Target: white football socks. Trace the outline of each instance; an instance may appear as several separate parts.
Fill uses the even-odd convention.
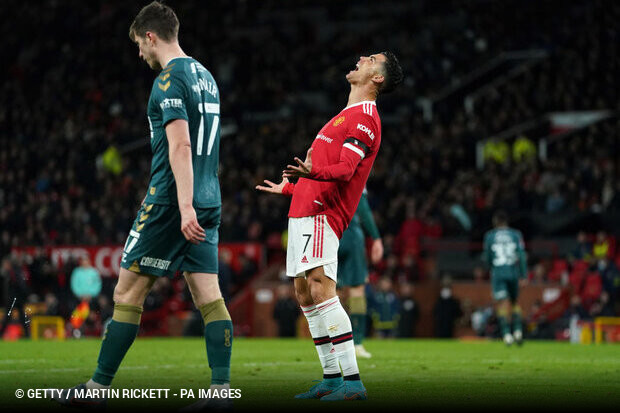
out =
[[[356,359],[355,349],[353,339],[351,322],[348,315],[342,306],[338,296],[333,297],[315,306],[321,315],[334,348],[345,380],[359,380],[359,371]]]
[[[315,305],[309,306],[300,306],[308,322],[311,335],[314,341],[323,370],[324,374],[324,378],[335,378],[341,376],[338,360],[325,324],[321,315]]]

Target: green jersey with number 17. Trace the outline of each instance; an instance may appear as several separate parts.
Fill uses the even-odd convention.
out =
[[[494,229],[486,233],[484,239],[484,249],[483,253],[484,259],[491,269],[491,276],[506,279],[512,279],[525,278],[527,275],[527,257],[525,252],[523,238],[520,231],[507,227],[503,227]]]
[[[211,74],[201,63],[190,57],[180,57],[171,60],[154,81],[147,109],[150,131],[151,146],[153,154],[151,166],[151,177],[145,203],[152,204],[178,205],[177,194],[175,181],[169,160],[169,147],[165,129],[167,123],[176,119],[183,119],[188,122],[191,145],[194,187],[193,194],[193,207],[204,208],[217,207],[221,205],[221,196],[218,175],[220,132],[220,100],[217,85]]]

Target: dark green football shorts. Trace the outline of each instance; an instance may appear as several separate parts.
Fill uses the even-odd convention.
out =
[[[338,252],[338,262],[337,287],[354,287],[362,285],[367,282],[368,274],[368,266],[366,256],[365,239],[362,229],[358,226],[351,226],[344,232],[340,242]]]
[[[514,277],[505,277],[492,275],[491,278],[492,293],[493,299],[497,301],[501,300],[508,299],[513,303],[516,303],[518,297],[519,289],[519,285],[518,278]]]
[[[178,271],[182,271],[218,274],[218,243],[219,237],[218,230],[220,222],[221,207],[209,208],[196,208],[198,222],[206,233],[206,240],[197,245],[187,242],[180,229],[181,219],[178,206],[174,205],[143,204],[138,213],[124,247],[121,263],[121,267],[137,273],[172,277]]]

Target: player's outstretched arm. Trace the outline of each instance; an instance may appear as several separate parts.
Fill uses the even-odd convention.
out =
[[[193,207],[193,174],[191,146],[188,123],[185,119],[176,119],[169,122],[165,128],[169,146],[169,160],[176,184],[178,201],[181,218],[181,230],[185,238],[194,244],[198,244],[206,239],[206,234],[203,228],[198,224],[196,213]]]
[[[288,165],[286,170],[283,171],[283,176],[288,178],[291,177],[302,177],[322,181],[349,181],[352,177],[357,167],[363,158],[356,152],[350,150],[344,145],[340,155],[339,163],[320,167],[312,164],[312,147],[308,150],[305,162],[296,157],[297,166]]]
[[[258,185],[254,188],[264,192],[276,194],[292,195],[294,188],[294,184],[290,183],[288,179],[283,177],[281,184],[276,184],[273,182],[268,180],[264,180],[265,185]]]

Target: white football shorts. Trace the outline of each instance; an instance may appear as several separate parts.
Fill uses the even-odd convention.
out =
[[[294,218],[289,218],[288,227],[287,260],[286,272],[289,277],[306,277],[306,271],[323,266],[325,275],[334,281],[337,281],[337,270],[339,239],[328,223],[325,215],[317,215],[308,217]]]

